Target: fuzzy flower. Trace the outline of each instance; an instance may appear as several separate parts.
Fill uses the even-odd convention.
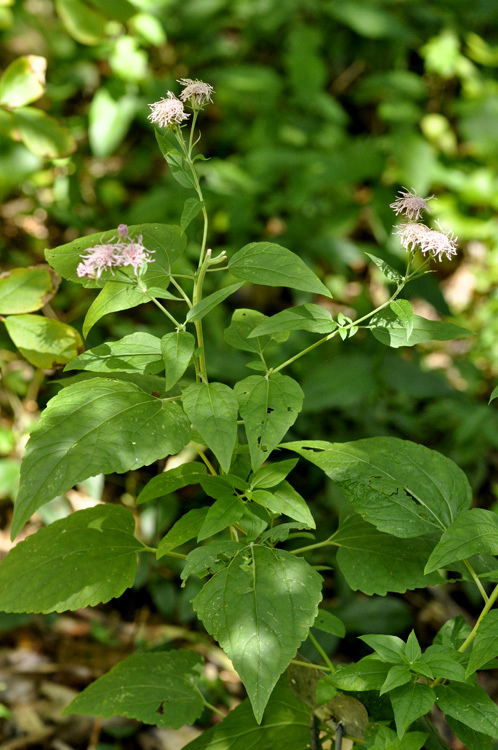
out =
[[[191,115],[184,112],[184,105],[171,91],[167,91],[167,98],[161,97],[160,101],[148,105],[151,109],[148,119],[153,123],[157,124],[161,127],[167,128],[179,124]]]
[[[142,234],[137,239],[137,241],[130,241],[129,243],[120,245],[120,251],[121,261],[120,265],[125,266],[132,265],[135,275],[138,275],[139,271],[145,269],[147,264],[155,261],[150,257],[150,253],[156,251],[149,251],[142,245]]]
[[[438,224],[439,230],[433,230],[422,224],[412,222],[395,227],[395,233],[400,237],[400,241],[403,247],[410,251],[414,251],[418,249],[425,254],[427,253],[441,261],[444,255],[449,259],[456,255],[457,239],[451,232],[445,233]]]
[[[404,188],[400,191],[396,201],[389,205],[394,211],[396,215],[402,214],[412,220],[419,220],[422,210],[431,213],[426,201],[436,198],[432,195],[426,198],[423,198],[416,195],[416,191],[412,188],[413,192]]]
[[[115,253],[117,245],[108,243],[97,245],[89,249],[86,255],[81,255],[82,261],[76,269],[78,277],[99,278],[104,270],[112,269],[115,266],[120,264]]]
[[[184,103],[190,101],[191,105],[195,105],[197,107],[202,107],[208,102],[212,102],[211,94],[214,92],[213,86],[196,79],[183,78],[177,80],[184,88],[179,97]]]

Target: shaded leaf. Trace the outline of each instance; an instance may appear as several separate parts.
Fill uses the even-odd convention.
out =
[[[270,491],[259,489],[254,490],[251,494],[252,500],[271,511],[280,515],[284,514],[298,521],[303,523],[309,528],[315,528],[315,523],[313,517],[307,504],[303,497],[286,481],[283,481]]]
[[[371,254],[366,252],[365,254],[370,258],[379,269],[387,280],[393,283],[397,283],[401,282],[403,278],[401,274],[394,269],[386,262],[380,258]]]
[[[285,479],[295,466],[299,459],[290,459],[265,465],[258,469],[250,478],[250,487],[263,489],[275,486]]]
[[[194,322],[200,320],[224,300],[239,289],[243,284],[245,282],[238,282],[218,290],[205,298],[191,308],[187,313],[186,320],[190,322]]]
[[[493,659],[498,656],[498,610],[492,610],[486,614],[480,623],[470,656],[469,663],[466,671],[467,677]]]
[[[288,337],[288,333],[283,333],[279,332],[272,336],[262,336],[250,338],[251,332],[262,322],[268,320],[267,316],[255,310],[242,308],[234,311],[230,325],[224,332],[224,338],[227,343],[234,348],[257,353],[261,356],[268,345],[272,340],[280,342],[285,341]],[[264,369],[265,371],[265,365],[261,362],[256,363]]]
[[[270,318],[256,326],[249,336],[251,338],[263,335],[271,335],[285,331],[290,331],[301,330],[310,332],[326,334],[331,332],[337,328],[337,324],[333,319],[330,313],[324,308],[318,305],[312,304],[307,304],[290,308],[274,315]]]
[[[22,140],[29,150],[40,157],[52,159],[67,156],[74,152],[76,148],[76,142],[68,130],[56,120],[41,110],[30,107],[23,107],[14,110],[12,114],[15,125],[19,132]]]
[[[160,559],[170,551],[197,537],[208,511],[207,507],[193,509],[183,514],[162,539],[157,548],[156,559]]]
[[[166,391],[170,390],[180,379],[191,362],[195,346],[195,337],[190,333],[183,330],[179,330],[162,336],[161,343],[161,348],[165,369],[166,387]]]
[[[427,563],[426,570],[427,572],[446,567],[455,562],[479,553],[490,553],[494,555],[498,554],[498,517],[496,513],[485,509],[473,508],[460,514],[445,531],[432,553]]]
[[[318,614],[313,624],[313,627],[342,639],[345,636],[346,630],[343,622],[337,617],[330,612],[324,609],[319,609]]]
[[[237,438],[237,400],[231,388],[221,383],[195,383],[183,390],[182,399],[183,407],[195,430],[199,432],[208,447],[212,450],[225,472],[229,470]]]
[[[207,476],[207,472],[205,464],[198,462],[189,462],[173,468],[154,477],[150,480],[137,497],[137,505],[159,497],[166,495],[191,484],[196,484],[200,483],[201,479]]]
[[[268,242],[254,242],[245,246],[233,255],[229,262],[230,271],[234,277],[256,284],[271,286],[283,286],[323,295],[328,297],[332,296],[330,292],[299,256],[287,249],[277,244]]]
[[[225,568],[230,560],[245,546],[242,543],[229,540],[215,541],[204,546],[200,546],[191,551],[187,556],[186,562],[181,574],[182,581],[184,582],[193,574],[201,578],[205,577],[209,574],[213,574]]]
[[[193,219],[197,216],[204,206],[204,203],[195,198],[188,198],[185,202],[180,221],[180,226],[183,232],[185,231]]]
[[[379,690],[383,684],[390,669],[390,665],[374,656],[367,656],[360,660],[356,664],[342,665],[338,665],[335,672],[330,677],[331,681],[340,689],[348,691],[356,691]]]
[[[437,704],[440,710],[473,729],[495,738],[498,738],[498,707],[482,687],[478,685],[456,684],[435,686]]]
[[[21,468],[21,486],[15,503],[12,531],[14,537],[37,508],[70,488],[76,483],[100,473],[122,472],[139,468],[167,455],[177,453],[190,439],[189,425],[182,411],[175,403],[165,402],[146,393],[131,383],[105,380],[99,378],[68,386],[51,399],[29,439]]]
[[[432,708],[436,699],[436,695],[433,689],[420,683],[412,682],[409,684],[398,687],[390,692],[389,695],[393,708],[398,735],[401,739],[405,733],[407,728],[418,718],[428,713]]]
[[[121,595],[125,589],[133,586],[137,564],[137,552],[144,546],[133,535],[135,523],[131,512],[121,506],[109,505],[100,505],[76,512],[41,529],[13,548],[0,564],[0,609],[7,612],[56,612],[95,605]]]
[[[202,657],[193,650],[171,650],[166,652],[137,653],[120,662],[106,674],[91,684],[76,697],[64,710],[65,715],[73,713],[109,718],[117,715],[131,718],[160,727],[168,727],[178,729],[187,723],[193,723],[201,714],[204,707],[201,694],[194,687],[201,677],[203,662]]]
[[[65,370],[87,370],[95,372],[110,372],[119,371],[133,373],[137,372],[147,374],[154,374],[162,371],[164,367],[161,351],[161,340],[157,337],[145,332],[137,332],[124,337],[118,341],[102,344],[85,352],[72,361],[66,366]]]
[[[454,340],[474,335],[473,332],[450,323],[429,320],[414,314],[411,319],[412,329],[409,334],[404,323],[400,320],[397,314],[391,310],[384,310],[371,318],[370,329],[375,338],[382,343],[393,348],[398,348],[404,346],[410,346],[435,340],[439,341]]]

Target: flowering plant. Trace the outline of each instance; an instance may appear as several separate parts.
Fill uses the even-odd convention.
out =
[[[83,480],[101,473],[126,472],[177,454],[177,465],[153,476],[136,497],[139,506],[191,485],[201,486],[205,504],[185,511],[153,549],[135,535],[132,511],[120,505],[100,504],[50,524],[16,546],[0,564],[0,609],[9,612],[56,612],[99,604],[120,595],[134,583],[138,554],[153,553],[162,566],[181,564],[180,580],[196,576],[204,582],[192,603],[199,620],[227,654],[245,686],[249,699],[226,715],[207,701],[202,688],[202,655],[195,649],[137,652],[85,689],[65,710],[107,717],[119,714],[173,729],[196,720],[207,706],[224,719],[187,746],[192,749],[253,747],[301,749],[336,746],[393,750],[446,747],[430,716],[437,705],[451,728],[472,750],[491,747],[491,738],[498,737],[498,708],[477,681],[476,670],[493,666],[498,650],[497,586],[489,591],[488,584],[497,581],[498,521],[492,512],[473,507],[469,480],[452,460],[423,446],[387,436],[340,443],[285,438],[303,409],[303,390],[289,372],[296,361],[334,338],[348,339],[363,329],[391,348],[465,337],[469,332],[454,325],[417,316],[401,293],[409,282],[428,272],[431,259],[451,259],[457,251],[453,234],[419,223],[430,201],[404,189],[391,208],[408,221],[394,229],[408,253],[404,274],[370,255],[394,291],[379,307],[353,320],[341,314],[334,318],[324,304],[331,291],[300,257],[274,242],[250,242],[230,257],[208,248],[209,220],[194,156],[196,117],[211,100],[211,85],[182,78],[183,92],[150,105],[159,147],[179,184],[190,191],[178,226],[145,224],[89,236],[47,251],[47,261],[63,278],[100,290],[82,326],[84,335],[106,314],[152,302],[164,316],[165,332],[162,338],[139,332],[68,358],[65,370],[83,371],[85,378],[71,378],[47,406],[27,445],[12,526],[14,536],[37,509]],[[334,664],[320,638],[344,638],[345,626],[329,607],[322,606],[322,576],[333,564],[349,587],[368,596],[445,584],[448,577],[473,581],[483,599],[481,615],[472,627],[459,616],[448,621],[423,653],[413,630],[405,641],[392,635],[362,635],[372,653],[353,664]],[[247,283],[298,290],[313,299],[267,317],[255,309],[236,308],[224,335],[226,345],[248,354],[250,374],[232,385],[212,380],[203,329],[213,310]],[[318,467],[345,495],[336,530],[324,540],[316,528],[312,497],[303,497],[288,479],[300,459]],[[202,237],[193,273],[183,263],[188,226],[201,215]],[[298,330],[321,337],[279,362],[277,345]],[[315,664],[298,654],[304,640],[313,645],[319,657]],[[218,273],[220,287],[204,297],[206,274]]]

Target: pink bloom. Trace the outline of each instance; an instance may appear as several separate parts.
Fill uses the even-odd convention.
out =
[[[405,188],[403,188],[396,200],[396,201],[389,205],[397,215],[401,214],[412,220],[419,220],[421,213],[424,210],[430,213],[430,210],[427,205],[428,200],[434,199],[433,195],[426,198],[423,198],[416,195],[416,191],[412,189],[413,192],[409,191]]]
[[[444,255],[449,259],[456,255],[457,239],[452,232],[444,232],[438,223],[439,230],[433,230],[422,224],[412,222],[395,227],[395,233],[400,237],[400,241],[403,247],[410,251],[414,251],[418,249],[424,254],[428,253],[433,257],[441,261]]]
[[[167,98],[162,97],[160,101],[148,105],[151,109],[148,119],[153,123],[155,123],[162,127],[168,128],[172,125],[179,124],[191,115],[185,113],[183,104],[171,91],[167,91]]]
[[[83,263],[79,264],[77,270],[78,276],[87,276],[91,278],[100,278],[101,274],[104,270],[111,269],[115,266],[120,264],[116,253],[117,245],[113,244],[101,244],[89,249],[86,255],[81,255]]]
[[[124,244],[120,246],[121,256],[121,261],[120,265],[124,266],[131,265],[136,275],[138,274],[139,270],[145,268],[146,264],[155,261],[150,257],[150,253],[155,251],[149,251],[142,245],[142,236],[139,236],[136,242],[130,240],[129,244]]]

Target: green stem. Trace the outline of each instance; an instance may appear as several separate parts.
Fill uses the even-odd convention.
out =
[[[201,691],[198,687],[198,686],[194,684],[193,686],[200,696],[205,707],[217,714],[224,719],[225,718],[226,718],[227,713],[223,712],[208,702],[204,697]]]
[[[316,649],[320,654],[324,660],[327,666],[331,672],[335,672],[335,668],[333,665],[328,656],[317,640],[310,631],[308,637],[313,644]]]
[[[291,550],[291,554],[298,554],[309,551],[314,549],[318,549],[327,546],[333,546],[332,540],[336,532],[332,536],[321,542],[318,542],[307,546],[301,547],[297,549]]]
[[[330,671],[328,667],[321,665],[315,665],[315,664],[302,661],[298,660],[291,660],[290,663],[291,664],[302,667],[314,669],[322,671]],[[333,668],[332,671],[334,671]]]
[[[471,575],[485,602],[489,600],[486,592],[481,582],[470,563],[466,558],[463,561],[468,570]]]
[[[490,611],[493,605],[498,598],[498,585],[497,585],[487,600],[485,605],[471,632],[465,641],[458,650],[463,653],[469,646],[472,643],[476,636],[481,623],[486,614]]]
[[[142,279],[137,278],[137,285],[142,292],[162,311],[175,326],[177,328],[181,328],[182,326],[168,310],[156,299],[150,295],[147,289],[141,280]]]
[[[184,291],[180,284],[177,282],[173,276],[170,276],[171,280],[171,282],[184,299],[187,304],[190,310],[191,307],[192,309],[192,303],[188,296]]]

